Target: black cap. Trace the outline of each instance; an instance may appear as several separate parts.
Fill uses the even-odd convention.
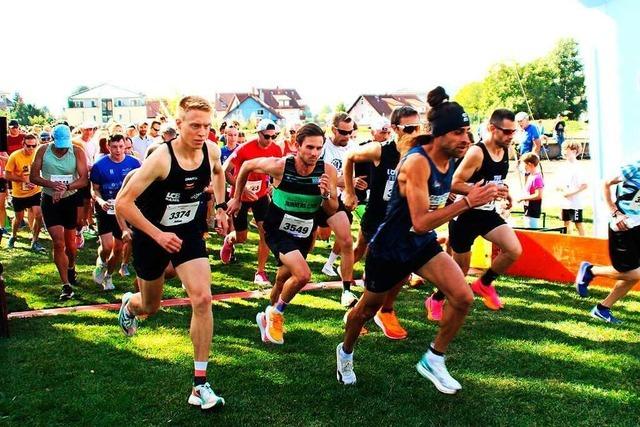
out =
[[[19,127],[19,124],[17,120],[13,119],[9,121],[8,126],[11,127]]]

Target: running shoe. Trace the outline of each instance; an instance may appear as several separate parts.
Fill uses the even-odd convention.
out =
[[[346,308],[352,307],[357,303],[358,299],[355,294],[348,290],[343,290],[342,294],[341,295],[341,305]]]
[[[137,320],[135,316],[132,317],[127,314],[125,309],[129,301],[133,295],[131,292],[126,292],[123,296],[118,318],[119,324],[123,331],[126,336],[130,336],[134,335],[137,330]]]
[[[16,237],[11,236],[8,240],[7,248],[10,249],[14,249],[15,245]]]
[[[614,324],[618,324],[622,323],[622,321],[613,316],[610,309],[599,309],[597,305],[590,312],[592,317],[602,320],[606,322]]]
[[[202,385],[194,386],[190,395],[188,399],[188,403],[195,406],[200,406],[201,409],[204,410],[223,407],[225,404],[225,400],[221,397],[216,395],[208,382]]]
[[[264,271],[256,271],[255,275],[254,276],[254,284],[260,285],[263,286],[271,286],[271,283],[268,277]]]
[[[383,312],[379,310],[374,317],[375,322],[382,330],[385,336],[390,339],[395,340],[401,340],[407,338],[407,333],[405,329],[401,326],[394,311],[388,312]]]
[[[481,296],[486,307],[492,310],[498,310],[504,307],[493,285],[483,285],[479,278],[473,282],[471,286],[472,291],[477,295]]]
[[[274,307],[269,306],[265,311],[266,323],[266,329],[265,334],[267,338],[271,343],[278,344],[284,344],[283,333],[284,317],[283,313],[279,313]]]
[[[94,270],[93,269],[92,275],[93,279],[96,284],[101,285],[103,284],[105,277],[106,272],[107,274],[107,267],[102,261],[99,256],[97,257]]]
[[[119,274],[123,277],[128,277],[130,276],[130,272],[127,263],[122,263],[119,269]]]
[[[223,264],[229,264],[234,254],[234,245],[229,241],[228,236],[223,240],[223,245],[220,251],[220,258]]]
[[[81,249],[84,247],[85,241],[84,236],[82,232],[78,232],[80,233],[76,233],[76,245],[77,249]]]
[[[438,321],[442,320],[444,303],[445,303],[445,300],[437,301],[432,295],[425,300],[425,307],[427,312],[427,316],[428,320],[434,321]]]
[[[353,352],[350,356],[352,357],[342,357],[342,342],[336,347],[337,369],[336,373],[337,375],[337,380],[342,384],[347,385],[351,385],[356,383],[356,375],[353,369]]]
[[[46,252],[46,250],[40,243],[36,241],[37,242],[33,242],[31,246],[31,250],[35,252],[42,253]]]
[[[411,276],[409,282],[409,287],[413,288],[417,288],[421,286],[425,283],[423,278],[416,274],[411,274]]]
[[[588,287],[590,283],[595,277],[591,271],[592,264],[586,261],[582,261],[580,265],[576,276],[575,283],[577,293],[582,297],[588,297]]]
[[[262,342],[266,343],[270,342],[266,335],[266,331],[267,325],[266,316],[264,312],[259,312],[256,316],[256,322],[259,328]]]
[[[71,299],[74,295],[74,292],[72,287],[68,284],[64,284],[62,287],[62,291],[59,297],[60,300],[63,301]]]
[[[103,290],[107,291],[114,290],[115,288],[112,281],[112,276],[108,274],[105,274],[104,277],[104,281],[102,282]]]
[[[424,377],[430,380],[440,392],[447,394],[454,394],[462,388],[459,382],[450,375],[445,365],[445,360],[444,356],[436,356],[427,351],[416,365],[417,371]]]
[[[324,274],[331,277],[336,277],[339,275],[338,274],[334,269],[332,264],[326,263],[325,263],[321,271]]]

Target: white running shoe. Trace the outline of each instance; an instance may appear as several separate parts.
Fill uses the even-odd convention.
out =
[[[95,265],[96,265],[92,273],[92,276],[95,283],[99,285],[102,285],[105,278],[105,274],[107,273],[107,268],[106,264],[104,264],[100,258],[101,257],[97,257]]]
[[[122,263],[119,270],[119,274],[123,277],[129,277],[130,275],[129,269],[127,263]]]
[[[440,392],[447,394],[453,394],[462,389],[461,384],[449,374],[445,364],[445,360],[444,356],[437,356],[428,351],[422,357],[416,366],[417,371],[424,377],[430,380]]]
[[[115,288],[112,281],[112,276],[108,274],[105,274],[104,279],[103,283],[102,281],[103,290],[107,291],[114,290]]]
[[[355,294],[348,290],[343,290],[341,297],[341,305],[346,308],[351,307],[358,301],[358,299]]]
[[[325,263],[321,271],[324,274],[331,277],[337,277],[338,275],[331,264]]]
[[[356,383],[356,377],[355,373],[353,369],[353,352],[351,357],[342,357],[342,342],[336,347],[337,369],[336,373],[338,381],[342,384],[347,385],[351,385]]]
[[[137,330],[137,320],[135,316],[131,317],[126,313],[126,307],[129,301],[133,295],[131,292],[126,292],[122,297],[122,303],[119,311],[118,320],[121,327],[126,336],[130,336],[134,335]]]
[[[215,407],[217,408],[225,406],[225,400],[221,397],[217,396],[213,390],[208,382],[203,385],[194,386],[188,399],[188,403],[195,406],[200,406],[204,410],[210,409]]]
[[[259,328],[262,342],[266,343],[270,343],[269,339],[267,338],[266,331],[267,323],[266,316],[264,312],[259,312],[256,316],[256,322]]]

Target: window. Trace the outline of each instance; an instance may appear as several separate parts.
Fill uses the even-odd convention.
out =
[[[283,108],[288,107],[289,107],[289,100],[284,99],[279,102],[279,106]]]
[[[115,103],[116,105],[116,107],[122,107],[124,105],[123,100],[119,99],[117,99]]]
[[[256,110],[256,115],[260,117],[264,116],[264,109],[260,109]]]
[[[95,100],[91,100],[90,102],[91,104],[89,105],[93,108],[97,107],[96,106],[96,102]]]

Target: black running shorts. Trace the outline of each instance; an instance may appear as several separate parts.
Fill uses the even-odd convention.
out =
[[[582,223],[583,221],[583,210],[581,209],[562,209],[561,215],[563,221],[570,221],[576,223]]]
[[[43,220],[46,227],[62,226],[66,229],[75,229],[77,225],[77,205],[75,195],[73,195],[63,198],[58,203],[53,203],[53,197],[46,194],[42,194],[41,205]]]
[[[484,236],[491,231],[500,226],[506,224],[504,220],[495,210],[489,211],[477,209],[471,209],[458,216],[456,220],[449,221],[449,246],[457,253],[464,253],[469,252],[474,241],[479,236]]]
[[[630,271],[640,267],[640,226],[636,226],[630,230],[624,231],[614,231],[609,228],[608,232],[609,236],[608,244],[609,248],[609,254],[612,265],[617,271],[622,272]]]
[[[277,266],[283,265],[279,258],[280,254],[286,254],[296,250],[299,250],[305,260],[310,250],[313,240],[314,231],[311,232],[309,237],[305,238],[297,238],[288,233],[277,228],[269,228],[265,227],[265,239],[266,243],[276,259]]]
[[[170,253],[166,251],[151,238],[141,231],[133,229],[132,244],[133,263],[136,273],[141,279],[149,281],[157,279],[162,276],[167,265],[171,261],[175,269],[181,264],[194,259],[203,258],[207,258],[207,254],[205,242],[201,233],[194,231],[189,233],[181,234],[176,233],[182,241],[182,245],[180,251],[176,253]]]
[[[41,204],[41,193],[39,192],[36,194],[28,197],[20,198],[16,197],[12,197],[12,201],[13,207],[15,212],[21,212],[25,210]]]
[[[98,235],[100,236],[111,233],[115,239],[122,240],[122,231],[119,226],[115,215],[111,215],[107,213],[100,207],[98,203],[95,203],[95,214],[97,222]]]
[[[316,224],[320,227],[328,227],[327,220],[330,218],[324,210],[325,209],[320,209],[316,215]],[[354,223],[353,222],[353,217],[352,212],[347,209],[343,202],[341,198],[338,199],[338,209],[334,215],[341,211],[346,213],[350,224]]]
[[[248,212],[251,208],[255,222],[261,222],[265,219],[268,209],[270,201],[269,196],[266,195],[252,202],[245,202],[243,201],[240,209],[235,217],[233,217],[233,222],[235,230],[240,232],[248,230]]]

